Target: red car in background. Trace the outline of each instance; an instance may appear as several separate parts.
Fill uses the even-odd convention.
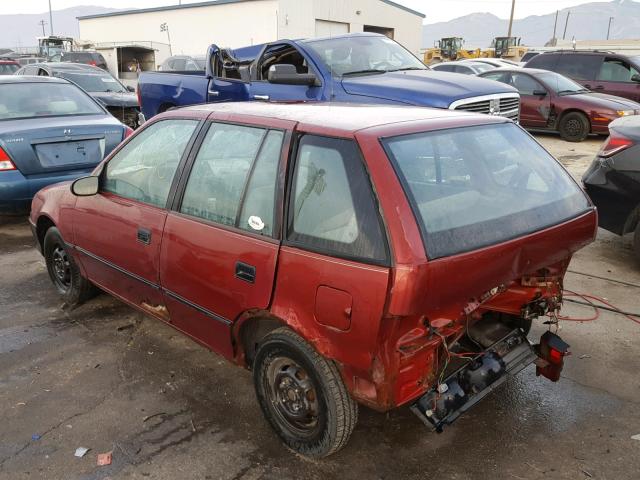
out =
[[[584,141],[590,133],[607,135],[609,122],[624,116],[640,114],[640,103],[624,98],[590,91],[581,85],[566,77],[554,72],[530,68],[501,68],[477,75],[485,78],[495,80],[515,87],[521,95],[521,107],[520,124],[528,129],[558,131],[563,139],[574,142]]]
[[[252,369],[256,394],[264,414],[284,443],[296,452],[318,458],[344,447],[357,421],[358,402],[381,412],[407,404],[429,426],[440,430],[507,379],[535,361],[540,375],[557,381],[569,346],[548,330],[535,348],[526,337],[534,319],[555,315],[562,303],[562,281],[573,253],[593,240],[597,227],[595,209],[579,186],[554,158],[517,125],[502,117],[413,107],[245,102],[202,105],[161,113],[131,136],[88,177],[40,190],[33,201],[30,222],[52,282],[69,306],[89,299],[95,285],[136,308],[176,328],[235,363]]]
[[[20,68],[20,64],[16,61],[12,60],[6,60],[0,59],[0,75],[12,75]]]

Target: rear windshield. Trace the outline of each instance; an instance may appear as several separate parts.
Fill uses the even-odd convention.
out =
[[[383,143],[401,181],[420,225],[428,257],[433,259],[473,250],[515,238],[562,222],[577,216],[590,208],[588,200],[583,192],[554,158],[516,125],[505,123],[414,134],[385,139]]]
[[[0,90],[0,119],[8,119],[53,116],[104,114],[103,110],[86,94],[74,85],[68,84],[44,83],[18,83],[14,84],[4,84]]]
[[[16,64],[0,64],[0,75],[10,75],[12,74],[20,68],[20,66]]]
[[[127,92],[126,88],[117,80],[108,73],[103,74],[83,71],[75,72],[65,71],[58,74],[58,75],[74,82],[88,92],[115,92],[120,93]]]

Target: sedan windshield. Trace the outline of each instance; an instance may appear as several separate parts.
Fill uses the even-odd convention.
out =
[[[36,82],[32,83],[3,84],[0,90],[0,120],[37,117],[77,115],[104,114],[104,112],[89,96],[74,85],[69,84]]]
[[[383,36],[354,36],[346,38],[341,37],[319,40],[309,40],[304,42],[309,47],[321,58],[326,67],[332,71],[335,76],[383,73],[392,71],[413,70],[426,70],[427,68],[419,59],[395,41]]]
[[[88,92],[113,92],[122,93],[127,92],[126,88],[108,73],[103,74],[90,72],[64,72],[59,75],[75,83]]]
[[[535,77],[543,82],[558,94],[563,95],[579,93],[583,93],[589,91],[583,87],[583,86],[564,76],[553,72],[538,73]]]
[[[504,123],[413,134],[386,139],[383,143],[405,190],[421,228],[427,254],[432,259],[477,249],[509,240],[555,225],[579,215],[591,208],[585,195],[558,162],[527,134],[514,124]]]

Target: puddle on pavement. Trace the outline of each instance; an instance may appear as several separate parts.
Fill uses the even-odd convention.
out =
[[[29,345],[44,341],[56,335],[54,330],[48,326],[16,326],[0,329],[0,354],[7,353],[19,350]]]

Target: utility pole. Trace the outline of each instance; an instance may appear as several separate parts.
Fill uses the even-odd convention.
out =
[[[512,33],[512,29],[513,21],[514,17],[515,5],[516,0],[512,0],[512,3],[511,12],[508,30],[508,34],[507,37],[511,37]]]
[[[165,22],[160,25],[160,30],[161,32],[165,32],[166,30],[167,35],[170,53],[170,56],[172,56],[172,49],[170,36],[169,27],[167,23]]]
[[[42,33],[43,37],[46,36],[45,29],[45,25],[47,25],[47,22],[42,19],[38,23],[42,28]]]
[[[606,39],[609,40],[610,36],[611,26],[612,22],[614,19],[614,17],[610,17],[609,20],[608,26],[607,35]]]
[[[557,25],[559,13],[559,9],[558,11],[557,9],[555,18],[554,29],[552,39],[552,41],[556,42]]]
[[[571,12],[569,11],[568,10],[565,24],[563,36],[563,41],[566,37],[566,35],[568,24],[569,19],[570,15]]]
[[[50,23],[49,21],[50,29],[50,35],[54,36],[53,35],[53,28],[52,15],[51,0],[49,0],[49,11]]]

